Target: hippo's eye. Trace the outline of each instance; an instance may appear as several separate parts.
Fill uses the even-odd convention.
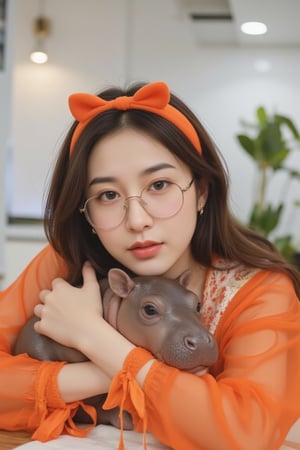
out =
[[[199,301],[196,306],[196,311],[199,312],[201,311],[201,305]]]
[[[158,312],[156,308],[153,304],[147,304],[145,305],[144,305],[143,309],[147,316],[152,316],[157,314]]]

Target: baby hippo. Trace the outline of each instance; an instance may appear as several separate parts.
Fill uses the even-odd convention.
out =
[[[192,373],[199,374],[205,373],[210,365],[215,364],[218,354],[217,346],[214,337],[200,324],[200,303],[196,295],[186,289],[189,277],[189,271],[184,272],[176,281],[157,276],[142,276],[131,278],[123,271],[119,269],[111,269],[108,274],[108,279],[100,282],[100,288],[102,296],[104,319],[135,345],[143,347],[150,351],[157,359],[167,364]],[[46,337],[35,332],[33,325],[37,318],[33,317],[23,327],[15,343],[14,354],[27,353],[32,357],[41,360],[61,360],[71,362],[78,362],[87,360],[86,356],[76,350],[66,347]],[[97,423],[111,424],[119,428],[118,410],[101,410],[107,394],[86,399],[85,402],[95,406],[97,411]],[[75,418],[81,422],[88,422],[89,418],[80,409]],[[133,428],[129,414],[124,419],[124,428],[129,429]]]

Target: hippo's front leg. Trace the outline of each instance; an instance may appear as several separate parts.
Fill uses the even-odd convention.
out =
[[[120,416],[119,418],[120,410],[118,407],[112,409],[106,410],[102,408],[108,394],[103,394],[99,395],[85,399],[84,402],[85,404],[93,406],[95,408],[97,415],[97,424],[111,425],[117,428],[120,428]],[[85,411],[80,407],[77,412],[73,421],[86,424],[91,423],[91,419]],[[127,411],[123,411],[123,430],[133,430],[133,424],[131,416]]]

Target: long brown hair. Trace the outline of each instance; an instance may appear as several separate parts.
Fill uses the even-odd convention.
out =
[[[121,128],[133,128],[144,132],[156,139],[190,167],[196,181],[207,184],[209,193],[204,212],[197,222],[191,244],[193,257],[204,266],[211,267],[213,258],[216,254],[235,263],[243,263],[249,266],[283,272],[292,279],[298,296],[300,299],[300,275],[296,268],[281,257],[271,242],[239,223],[229,211],[228,200],[228,178],[225,164],[215,144],[195,115],[179,98],[172,94],[170,104],[182,112],[192,124],[197,132],[202,146],[203,154],[199,154],[185,135],[170,122],[151,112],[131,109],[126,111],[109,110],[94,118],[82,132],[77,141],[71,156],[69,152],[71,138],[77,123],[73,124],[62,146],[54,171],[47,199],[45,213],[45,231],[49,241],[66,262],[69,269],[69,282],[80,283],[82,263],[86,260],[90,260],[100,278],[105,276],[111,267],[123,267],[105,249],[97,235],[92,233],[91,227],[79,211],[84,202],[87,179],[87,162],[94,145],[103,137]],[[110,100],[119,96],[132,96],[143,84],[137,84],[125,90],[113,87],[98,94],[106,100]]]

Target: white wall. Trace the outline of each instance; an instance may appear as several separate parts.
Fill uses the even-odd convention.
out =
[[[126,2],[117,0],[53,0],[46,2],[46,14],[51,20],[52,30],[47,43],[49,54],[49,63],[43,66],[35,65],[29,61],[29,55],[35,44],[32,32],[32,22],[38,11],[38,0],[15,0],[17,8],[16,15],[16,26],[14,72],[13,81],[13,109],[12,132],[13,154],[12,190],[10,201],[10,214],[22,216],[41,216],[42,206],[42,194],[45,190],[48,173],[58,147],[71,120],[67,105],[67,98],[71,92],[86,90],[95,91],[107,83],[121,83],[124,78],[124,9]]]
[[[94,92],[108,85],[140,80],[153,81],[158,79],[167,81],[175,92],[191,105],[207,126],[225,157],[230,170],[232,207],[236,215],[242,220],[246,220],[252,201],[255,182],[253,164],[236,143],[235,135],[241,131],[240,122],[241,117],[252,121],[256,107],[263,104],[271,113],[275,110],[292,118],[300,126],[300,48],[277,48],[208,46],[197,45],[186,21],[178,12],[175,0],[51,0],[46,3],[46,13],[52,23],[52,32],[47,42],[49,53],[49,63],[44,66],[36,66],[29,62],[28,57],[34,43],[31,28],[31,21],[37,13],[37,0],[13,0],[17,5],[13,86],[13,109],[11,138],[13,145],[13,171],[10,175],[11,185],[10,210],[11,214],[39,216],[42,210],[43,194],[55,154],[71,120],[67,107],[67,96],[77,90]],[[291,220],[290,214],[282,224],[281,231],[295,233],[300,242],[300,214]],[[267,57],[273,68],[269,73],[257,73],[254,68],[254,61]],[[275,200],[279,197],[282,186],[280,182],[272,188],[271,198]],[[299,185],[295,185],[289,201],[300,197]],[[300,168],[300,157],[292,162]]]
[[[0,287],[1,285],[1,280],[5,272],[5,251],[4,247],[5,243],[5,233],[6,217],[5,213],[6,201],[5,195],[6,175],[6,164],[10,132],[11,114],[12,79],[12,62],[14,27],[13,20],[12,20],[14,13],[14,6],[11,2],[7,7],[6,21],[7,25],[6,30],[4,56],[4,69],[0,71]]]
[[[8,237],[5,241],[4,245],[5,265],[5,274],[1,284],[0,282],[0,289],[3,289],[10,285],[24,269],[26,266],[35,256],[46,244],[46,241],[42,238],[30,237],[26,236],[26,232],[21,236]]]

